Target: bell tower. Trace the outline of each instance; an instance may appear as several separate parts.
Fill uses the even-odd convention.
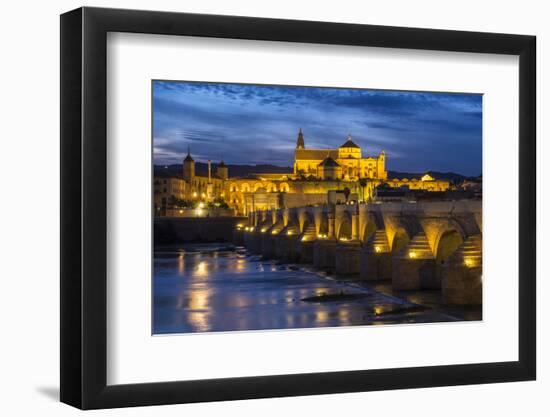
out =
[[[192,183],[193,180],[195,175],[195,163],[193,159],[190,154],[190,149],[188,146],[188,153],[186,157],[183,162],[183,179],[189,183]]]
[[[221,160],[217,167],[217,173],[218,177],[224,180],[227,180],[229,177],[228,168],[226,164],[225,164],[223,160]]]
[[[305,145],[303,133],[301,128],[300,127],[297,139],[296,149],[305,149]]]

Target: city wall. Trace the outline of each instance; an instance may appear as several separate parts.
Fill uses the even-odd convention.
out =
[[[243,217],[211,217],[207,218],[203,217],[159,217],[154,219],[154,244],[173,244],[193,242],[232,242],[234,232],[238,224],[246,223],[247,218]]]

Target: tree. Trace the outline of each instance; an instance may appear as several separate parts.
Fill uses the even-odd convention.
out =
[[[349,196],[351,192],[349,188],[347,187],[345,187],[343,191],[344,195],[346,199],[346,203],[348,200]]]
[[[366,186],[368,182],[367,181],[365,178],[361,178],[359,181],[359,183],[361,187],[361,192],[362,200],[365,200],[364,195],[364,189]]]

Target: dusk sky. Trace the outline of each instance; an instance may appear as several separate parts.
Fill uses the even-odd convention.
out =
[[[348,135],[362,148],[363,156],[376,155],[383,149],[386,153],[386,168],[390,170],[420,173],[427,171],[450,171],[466,175],[476,176],[482,173],[482,95],[324,88],[210,83],[153,81],[153,127],[154,163],[163,165],[181,163],[187,152],[188,145],[195,161],[218,161],[222,158],[228,164],[269,164],[292,167],[298,129],[303,129],[306,148],[336,148],[345,142]]]

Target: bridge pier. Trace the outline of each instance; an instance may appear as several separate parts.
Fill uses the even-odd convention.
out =
[[[279,233],[281,234],[277,235],[275,247],[275,253],[277,258],[284,262],[294,262],[298,260],[297,245],[298,236],[294,234],[290,235],[283,233]]]
[[[392,288],[396,290],[418,290],[424,288],[429,288],[429,283],[432,281],[435,274],[435,261],[432,259],[408,259],[405,257],[394,257],[392,261]]]
[[[277,234],[273,234],[272,231],[268,231],[262,235],[262,256],[266,259],[270,259],[276,257],[276,240]]]
[[[342,275],[359,274],[360,270],[360,260],[361,242],[357,240],[358,241],[340,242],[336,245],[335,258],[335,272]]]
[[[471,268],[458,265],[450,265],[443,270],[442,290],[443,300],[446,304],[463,305],[480,305],[482,302],[482,274],[481,267],[475,267]]]
[[[392,256],[385,231],[381,229],[378,229],[362,248],[360,255],[360,276],[361,280],[375,281],[378,280],[388,280],[392,278]]]
[[[261,233],[255,227],[252,231],[245,232],[244,241],[245,245],[250,252],[257,254],[261,253]]]
[[[233,243],[237,246],[244,246],[244,230],[242,227],[238,227],[234,230],[233,235]]]
[[[392,260],[391,253],[388,252],[384,253],[375,253],[365,248],[360,253],[360,279],[369,281],[388,280],[392,278]]]
[[[482,302],[482,253],[481,236],[478,235],[467,238],[461,246],[447,261],[444,266],[442,273],[442,283],[441,283],[443,299],[445,303],[459,305],[480,305]]]
[[[315,241],[313,247],[313,264],[316,268],[327,269],[333,269],[335,265],[336,248],[337,244],[336,240],[332,239],[321,239]]]
[[[436,267],[435,260],[425,234],[421,232],[414,237],[392,260],[392,288],[396,290],[416,290],[424,288],[434,289],[440,287],[436,279]]]
[[[299,242],[299,261],[302,263],[313,263],[314,255],[314,246],[315,240],[303,240]]]

